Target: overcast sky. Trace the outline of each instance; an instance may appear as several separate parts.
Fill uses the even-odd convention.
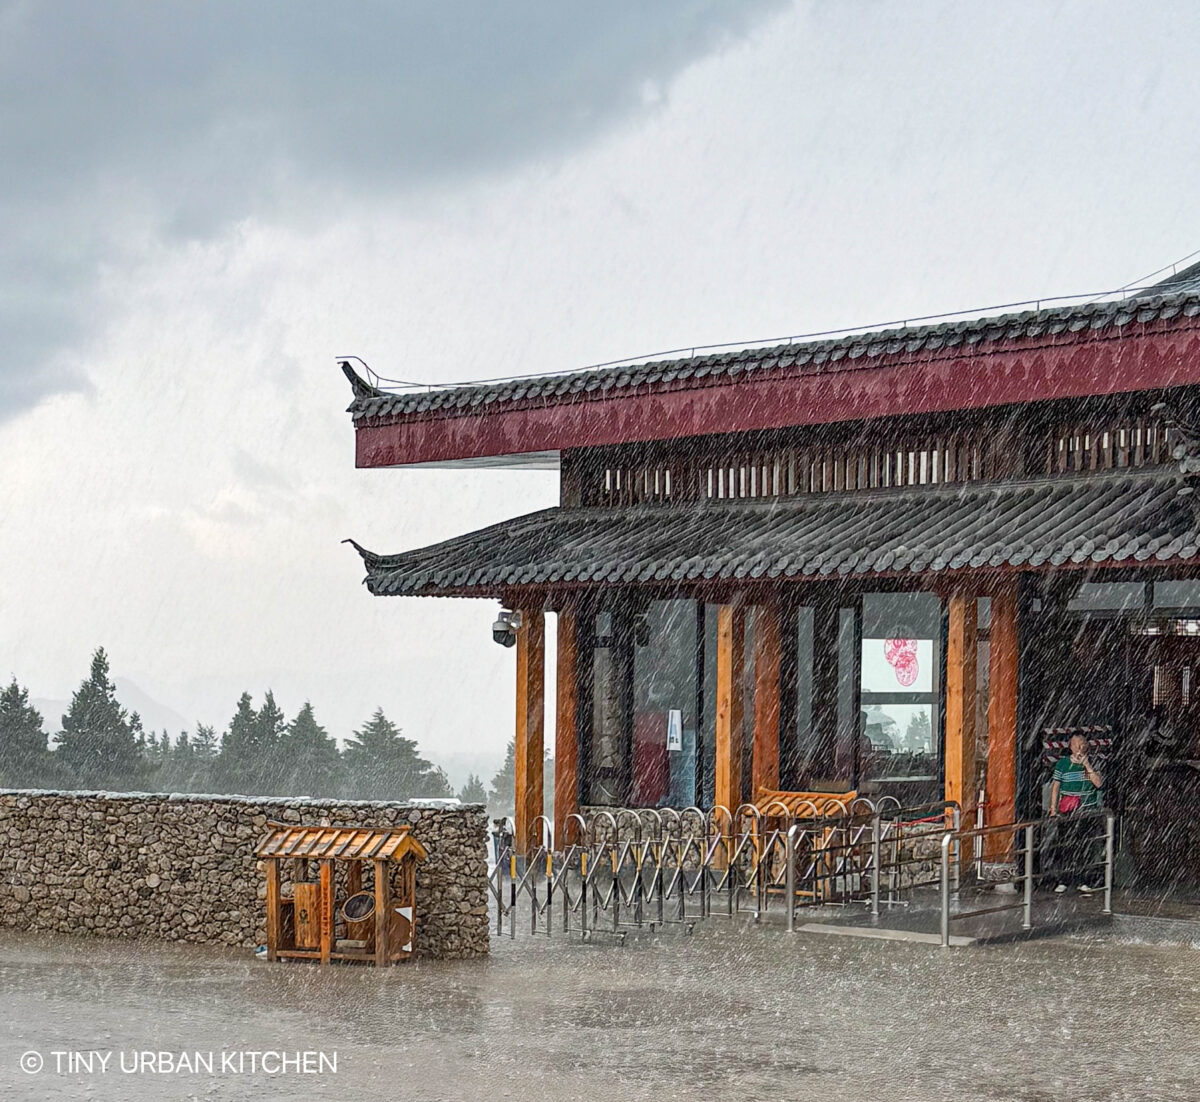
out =
[[[356,353],[384,376],[435,382],[558,369],[696,343],[753,339],[1123,285],[1199,248],[1200,9],[1195,4],[822,2],[675,0],[568,3],[32,3],[0,2],[0,328],[7,346],[0,377],[0,665],[42,698],[66,698],[102,643],[118,673],[188,719],[226,725],[240,691],[272,688],[290,715],[309,697],[331,732],[343,738],[379,704],[433,755],[500,757],[512,727],[512,653],[490,643],[490,603],[370,598],[347,535],[380,552],[405,550],[553,502],[555,476],[537,472],[354,471],[347,388],[334,357]]]

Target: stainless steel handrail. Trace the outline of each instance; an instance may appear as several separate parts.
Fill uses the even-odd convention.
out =
[[[1017,909],[1022,909],[1022,929],[1033,929],[1033,890],[1035,878],[1034,857],[1038,833],[1063,820],[1057,816],[1048,816],[1040,819],[1021,820],[1010,823],[979,827],[968,831],[944,831],[940,843],[940,886],[941,904],[940,939],[943,947],[951,946],[951,925],[954,921]],[[951,849],[970,839],[983,839],[1000,834],[1011,834],[1015,843],[1018,834],[1023,844],[1007,851],[1015,858],[1021,859],[1021,874],[1013,879],[1022,885],[1021,898],[1018,902],[951,913]],[[1102,914],[1112,914],[1112,896],[1115,814],[1108,808],[1099,808],[1072,814],[1071,821],[1104,820],[1104,833],[1083,842],[1104,840]],[[1072,870],[1058,870],[1059,875],[1067,871],[1083,871],[1079,868]],[[1094,863],[1085,868],[1095,868]]]

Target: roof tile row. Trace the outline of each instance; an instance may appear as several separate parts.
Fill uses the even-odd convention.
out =
[[[1200,315],[1200,288],[1185,283],[1181,292],[898,329],[676,359],[483,384],[469,384],[425,391],[394,394],[363,387],[348,409],[356,423],[365,420],[387,420],[437,411],[449,413],[535,399],[544,402],[640,387],[662,387],[690,380],[696,382],[713,377],[799,368],[818,370],[837,364],[844,370],[884,355],[909,354],[1009,340],[1043,338]]]
[[[411,552],[384,557],[359,548],[368,571],[365,582],[376,595],[497,595],[519,586],[650,584],[682,585],[716,580],[809,579],[982,569],[1180,560],[1196,558],[1200,541],[1197,520],[1175,473],[1162,471],[1063,477],[1041,480],[803,496],[766,502],[547,509]]]

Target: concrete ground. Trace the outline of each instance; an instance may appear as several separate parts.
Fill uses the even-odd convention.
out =
[[[1114,930],[1085,937],[947,950],[928,945],[738,927],[714,918],[689,938],[677,932],[585,944],[573,938],[497,940],[491,960],[472,963],[421,962],[388,970],[258,962],[247,954],[191,947],[0,933],[0,1097],[7,1099],[260,1099],[437,1102],[484,1099],[770,1099],[929,1101],[1196,1100],[1200,1090],[1200,951],[1130,943]],[[337,1071],[309,1074],[253,1067],[250,1052],[304,1052],[336,1053]],[[213,1054],[215,1073],[166,1070],[186,1054]],[[109,1053],[107,1070],[81,1068],[57,1053]],[[24,1072],[19,1061],[31,1051],[41,1059],[41,1071]],[[127,1068],[144,1051],[155,1054],[136,1072]],[[236,1061],[220,1070],[223,1052]]]

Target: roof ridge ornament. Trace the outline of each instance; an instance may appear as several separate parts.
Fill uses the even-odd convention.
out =
[[[365,548],[352,538],[347,538],[340,542],[344,544],[350,544],[359,554],[368,570],[374,569],[384,557]]]
[[[341,369],[350,383],[354,396],[356,400],[383,397],[385,392],[372,385],[358,375],[348,359],[343,359],[338,362]]]

